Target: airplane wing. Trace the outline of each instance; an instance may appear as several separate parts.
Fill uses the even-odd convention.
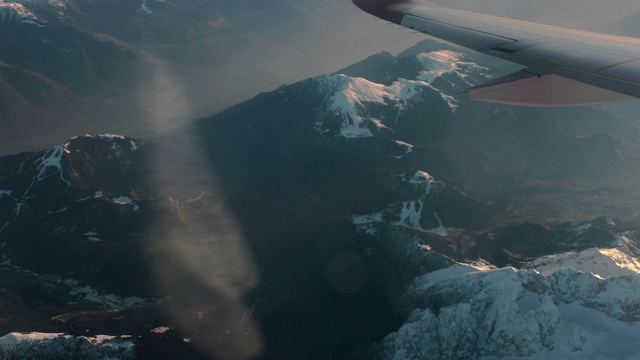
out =
[[[640,39],[601,34],[527,22],[440,7],[421,0],[351,0],[361,9],[377,17],[480,52],[526,66],[525,70],[474,88],[469,91],[472,99],[491,102],[536,106],[564,106],[602,103],[640,98]]]

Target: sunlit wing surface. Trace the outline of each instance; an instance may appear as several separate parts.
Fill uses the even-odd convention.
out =
[[[640,98],[640,39],[601,34],[509,19],[441,7],[419,0],[352,0],[358,7],[375,16],[450,42],[490,55],[526,66],[525,70],[469,90],[471,98],[484,101],[512,104],[540,106],[563,106],[602,103]]]

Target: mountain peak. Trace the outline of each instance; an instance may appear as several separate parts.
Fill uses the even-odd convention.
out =
[[[66,0],[0,0],[0,24],[7,26],[16,26],[22,24],[28,24],[43,27],[46,22],[44,13],[52,11],[60,13],[66,6]]]
[[[318,133],[328,132],[328,126],[324,123],[328,120],[325,115],[329,114],[340,119],[340,135],[346,138],[372,137],[377,131],[390,130],[393,124],[385,124],[380,114],[375,113],[376,106],[389,106],[396,110],[396,119],[405,110],[409,109],[423,100],[423,91],[436,91],[454,113],[457,108],[456,101],[451,96],[437,90],[425,81],[399,78],[390,85],[386,85],[370,81],[363,78],[355,78],[340,74],[335,74],[317,78],[320,85],[320,91],[326,98],[325,104],[326,112],[320,114],[316,120],[314,128]]]

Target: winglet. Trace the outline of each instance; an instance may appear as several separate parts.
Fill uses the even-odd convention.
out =
[[[396,23],[400,23],[402,18],[406,13],[407,10],[419,4],[425,5],[417,0],[351,0],[354,4],[364,11],[369,13],[379,18]]]

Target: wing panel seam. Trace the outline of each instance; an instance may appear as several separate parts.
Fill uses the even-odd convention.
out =
[[[494,34],[489,32],[479,30],[463,26],[453,24],[442,21],[432,19],[410,13],[409,13],[405,16],[410,16],[428,21],[434,22],[440,24],[470,31],[501,38],[512,41],[518,41],[518,39],[515,39],[501,35]],[[427,32],[422,32],[428,34],[430,34]]]

